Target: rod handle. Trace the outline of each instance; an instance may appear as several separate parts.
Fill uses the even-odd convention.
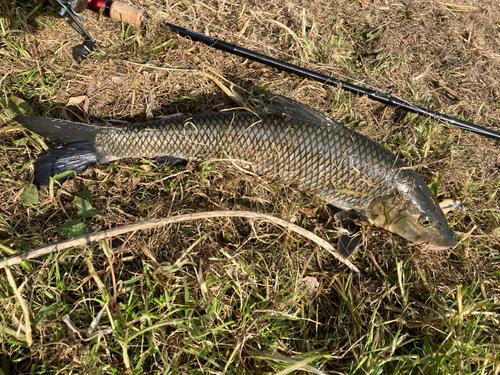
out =
[[[137,27],[142,28],[143,24],[147,17],[145,11],[132,6],[127,4],[121,3],[113,0],[109,8],[109,17],[116,21],[122,21]]]

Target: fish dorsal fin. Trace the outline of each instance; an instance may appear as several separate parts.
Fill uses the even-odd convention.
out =
[[[265,113],[283,117],[290,117],[296,120],[302,121],[324,126],[341,126],[340,124],[330,118],[308,106],[286,97],[278,95],[272,98],[271,102],[265,109]]]

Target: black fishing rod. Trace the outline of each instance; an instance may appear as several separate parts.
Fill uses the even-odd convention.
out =
[[[493,130],[434,111],[427,108],[421,107],[390,95],[394,89],[394,85],[389,88],[377,90],[369,89],[316,72],[245,48],[175,25],[167,22],[160,24],[165,28],[173,31],[183,37],[190,38],[191,40],[203,43],[211,47],[255,61],[259,62],[272,67],[318,81],[324,84],[341,88],[346,91],[360,95],[366,95],[371,99],[391,106],[401,108],[407,111],[427,116],[456,127],[473,132],[495,138],[500,139],[500,132]]]
[[[490,137],[500,139],[500,132],[449,116],[408,102],[391,95],[394,90],[394,86],[377,90],[369,89],[310,70],[224,41],[167,22],[163,22],[159,25],[182,36],[220,50],[251,60],[259,62],[277,69],[315,80],[327,85],[334,86],[358,95],[365,95],[373,100],[414,113],[430,117],[444,123],[466,130]],[[116,1],[106,0],[78,0],[78,2],[88,1],[88,8],[94,11],[102,11],[111,18],[120,21],[128,22],[139,27],[147,18],[146,12],[131,6]],[[50,0],[62,4],[69,4],[69,0]],[[88,34],[79,32],[88,40]],[[82,51],[75,48],[74,51]]]

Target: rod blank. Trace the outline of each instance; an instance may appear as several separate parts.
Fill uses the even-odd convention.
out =
[[[360,95],[366,95],[371,99],[391,106],[401,108],[407,111],[427,116],[447,124],[466,130],[490,137],[500,139],[500,132],[490,129],[465,121],[422,107],[412,104],[396,97],[390,95],[382,90],[374,90],[366,88],[313,71],[236,45],[169,23],[165,22],[162,26],[173,31],[179,35],[205,44],[211,47],[255,61],[262,63],[269,66],[315,80],[328,85],[339,87],[346,91]]]

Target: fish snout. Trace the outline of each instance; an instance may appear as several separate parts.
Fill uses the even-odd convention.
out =
[[[431,241],[425,244],[423,244],[422,249],[425,250],[443,250],[447,249],[456,245],[457,241],[456,235],[453,230],[449,229],[448,229],[439,240],[435,241]]]

